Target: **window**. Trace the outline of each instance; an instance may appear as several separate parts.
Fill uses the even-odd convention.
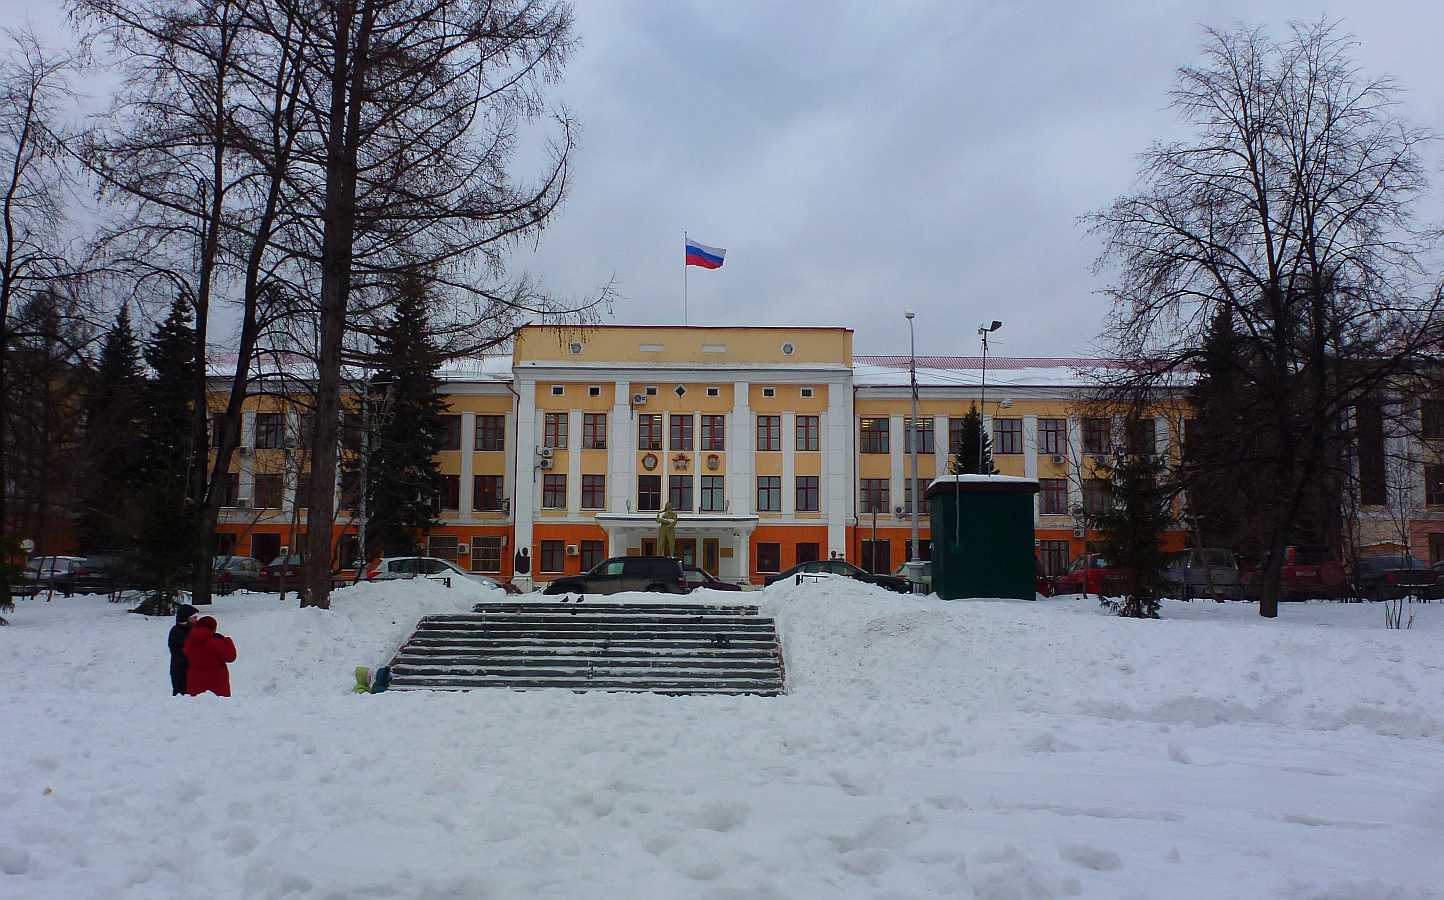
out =
[[[949,452],[956,455],[964,443],[963,436],[966,419],[962,417],[949,417],[948,421],[949,435]]]
[[[701,478],[700,511],[707,512],[722,512],[726,510],[725,487],[725,476],[703,475]]]
[[[540,552],[539,571],[543,573],[560,573],[564,571],[565,549],[565,542],[560,540],[541,540],[540,545]]]
[[[814,389],[810,387],[804,387],[800,389],[800,396],[806,399],[814,397]]]
[[[459,475],[438,475],[436,486],[437,493],[434,502],[434,508],[438,511],[457,511],[459,507]]]
[[[211,412],[209,418],[209,422],[208,439],[210,446],[214,448],[219,445],[224,428],[225,422],[225,414],[221,412]]]
[[[638,475],[638,511],[657,511],[661,509],[661,475],[646,475]]]
[[[1106,512],[1110,504],[1110,484],[1106,479],[1096,478],[1089,478],[1083,480],[1083,504],[1085,513],[1096,516]]]
[[[544,418],[543,446],[556,449],[567,449],[569,414],[564,412],[547,412]]]
[[[933,454],[935,445],[934,430],[934,424],[931,418],[919,418],[915,424],[911,419],[905,420],[905,442],[907,449],[911,452],[914,435],[916,435],[918,454]]]
[[[993,418],[993,433],[994,453],[999,454],[1021,454],[1023,450],[1023,423],[1021,418]]]
[[[679,384],[674,387],[673,392],[679,398],[686,396],[687,390],[685,386]]]
[[[298,473],[294,503],[295,507],[299,509],[309,509],[309,495],[311,484],[311,475],[309,471]]]
[[[254,479],[254,507],[262,509],[277,509],[281,508],[282,492],[282,477],[278,474],[257,474]]]
[[[477,511],[502,511],[503,476],[495,475],[475,475],[473,479],[473,509]]]
[[[668,498],[674,510],[690,512],[693,507],[693,480],[691,475],[670,475],[668,486]]]
[[[800,451],[818,451],[820,446],[819,437],[819,417],[814,415],[798,415],[795,421],[795,450]]]
[[[930,539],[919,539],[917,559],[921,561],[931,561],[931,549],[932,543]],[[912,541],[907,539],[904,543],[904,554],[906,559],[910,560],[912,557]]]
[[[797,512],[819,512],[819,476],[796,476],[795,481],[795,507]]]
[[[359,472],[355,467],[347,466],[342,469],[340,480],[340,492],[341,496],[340,507],[349,510],[355,510],[359,507],[360,493],[360,483]]]
[[[600,564],[606,559],[606,542],[599,540],[582,540],[580,544],[580,563],[582,571],[588,571]]]
[[[254,448],[259,449],[278,449],[284,447],[285,427],[285,415],[280,413],[258,413],[255,417],[255,439]]]
[[[566,475],[561,473],[544,473],[543,478],[542,509],[565,509],[567,504]]]
[[[1112,446],[1111,419],[1096,417],[1082,419],[1082,430],[1083,452],[1087,454],[1106,454],[1111,452]]]
[[[605,493],[605,476],[598,474],[583,474],[582,478],[581,493],[581,509],[604,509],[606,504]]]
[[[1425,492],[1426,504],[1430,506],[1439,506],[1444,505],[1444,465],[1426,465],[1424,469],[1425,475]]]
[[[757,504],[756,508],[758,512],[781,512],[781,476],[758,476],[757,481]]]
[[[601,397],[601,390],[600,386],[588,386],[588,397]]]
[[[550,394],[557,397],[564,396],[565,389],[563,385],[552,385],[550,388]]]
[[[437,535],[428,537],[428,555],[432,557],[446,560],[452,562],[456,562],[458,555],[458,539],[454,536],[446,536]]]
[[[1038,423],[1039,452],[1044,454],[1057,455],[1067,454],[1067,424],[1065,419],[1051,418],[1039,418]]]
[[[781,451],[781,417],[776,415],[759,415],[756,419],[757,441],[756,450],[761,451]]]
[[[862,547],[862,567],[868,571],[877,574],[889,574],[892,570],[891,563],[890,540],[866,540],[861,541]]]
[[[705,391],[707,397],[720,397],[720,389],[717,387],[707,387]]]
[[[693,416],[689,414],[672,414],[669,419],[669,450],[684,450],[689,451],[693,449]]]
[[[1152,456],[1156,454],[1156,435],[1155,420],[1151,418],[1142,418],[1130,424],[1129,441],[1129,451],[1135,455],[1144,456]]]
[[[801,564],[818,561],[820,557],[820,544],[813,542],[804,542],[795,545],[796,559],[796,564]]]
[[[459,451],[461,447],[461,437],[462,417],[458,415],[442,415],[441,419],[443,426],[441,450],[446,451]]]
[[[725,451],[725,415],[702,415],[701,449],[705,451]]]
[[[297,446],[303,449],[310,450],[313,444],[316,417],[314,413],[300,413],[297,418],[296,437]]]
[[[470,564],[472,570],[484,573],[501,573],[501,553],[502,549],[501,538],[497,537],[473,537],[472,542],[472,550]]]
[[[889,452],[889,420],[885,418],[861,418],[860,423],[859,449],[861,453],[878,454],[884,454]]]
[[[503,451],[505,447],[505,415],[477,415],[476,420],[474,449],[478,451]]]
[[[1058,478],[1040,479],[1040,514],[1047,515],[1068,514],[1068,499],[1067,480]]]
[[[1421,436],[1426,439],[1439,439],[1444,438],[1444,397],[1431,397],[1421,400]]]
[[[872,513],[887,514],[891,512],[890,505],[890,487],[889,480],[885,478],[862,478],[860,482],[860,512],[865,513]]]
[[[658,386],[647,386],[644,392],[646,396],[658,396]]]
[[[584,413],[583,418],[582,445],[583,449],[605,449],[607,445],[606,441],[607,419],[606,413]]]
[[[776,393],[775,388],[770,387],[766,387],[762,389],[762,396],[765,398],[771,398],[775,397]]]
[[[1357,451],[1360,485],[1360,502],[1365,505],[1385,505],[1387,498],[1386,468],[1382,406],[1376,398],[1366,398],[1356,406]]]
[[[361,416],[357,413],[345,412],[342,417],[342,440],[344,449],[354,454],[359,454],[361,450],[363,433]]]
[[[918,500],[917,514],[920,518],[929,516],[929,501],[926,496],[927,484],[922,479],[918,479],[923,496]],[[913,498],[914,479],[906,478],[905,483],[904,512],[911,512],[913,508],[912,504]]]
[[[662,414],[638,414],[638,450],[662,450]]]
[[[1069,542],[1065,540],[1042,540],[1039,546],[1039,560],[1042,566],[1044,574],[1048,576],[1057,576],[1066,572],[1069,561]]]
[[[780,571],[780,543],[757,543],[756,548],[757,572],[762,573],[776,573]]]

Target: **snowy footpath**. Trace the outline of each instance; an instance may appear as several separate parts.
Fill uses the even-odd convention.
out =
[[[828,582],[693,599],[757,602],[780,622],[790,693],[780,699],[497,691],[351,695],[352,668],[383,663],[421,616],[503,597],[426,583],[366,585],[337,592],[333,611],[300,610],[259,593],[224,598],[208,610],[238,645],[231,699],[169,697],[164,621],[145,620],[99,598],[23,600],[0,635],[0,898],[306,898],[969,898],[1005,900],[1058,897],[1343,900],[1417,900],[1444,896],[1444,605],[1420,606],[1413,631],[1385,631],[1378,605],[1289,604],[1269,623],[1248,604],[1166,604],[1163,622],[1119,621],[1084,600],[943,602],[884,593],[853,582]]]

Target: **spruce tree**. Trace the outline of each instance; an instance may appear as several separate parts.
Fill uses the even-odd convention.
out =
[[[134,496],[139,483],[139,467],[143,457],[140,437],[141,395],[144,385],[141,358],[127,306],[122,307],[112,328],[105,334],[98,360],[89,380],[83,402],[85,429],[85,473],[77,526],[81,546],[90,552],[130,546],[134,537]]]
[[[1169,495],[1163,483],[1163,466],[1153,455],[1123,452],[1107,472],[1111,499],[1104,511],[1096,517],[1096,526],[1101,535],[1100,549],[1105,559],[1123,575],[1122,594],[1118,599],[1100,598],[1103,605],[1124,617],[1158,618],[1163,584],[1162,573],[1167,560],[1161,542],[1171,520]]]
[[[193,389],[196,377],[195,340],[188,303],[178,298],[166,319],[159,324],[145,346],[144,357],[151,373],[144,391],[145,407],[142,419],[142,464],[138,508],[140,523],[136,544],[137,570],[153,595],[143,612],[167,615],[187,566],[195,557],[199,541],[207,539],[201,532],[197,508],[190,494],[188,477],[192,454]]]
[[[439,475],[436,457],[444,445],[446,403],[441,399],[438,373],[441,357],[428,331],[428,290],[423,278],[410,273],[399,280],[394,315],[376,341],[380,367],[370,386],[371,411],[367,496],[367,542],[387,556],[416,554],[422,536],[438,524],[435,515]],[[368,546],[365,559],[372,556]]]
[[[956,475],[979,474],[994,475],[999,473],[994,464],[991,436],[984,432],[982,416],[974,404],[963,418],[959,447],[953,448],[949,464],[949,473]],[[983,444],[981,464],[979,457],[979,441]]]

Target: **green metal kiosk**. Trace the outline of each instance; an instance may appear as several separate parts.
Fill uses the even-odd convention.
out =
[[[935,480],[926,491],[930,509],[931,529],[931,574],[933,591],[943,599],[982,597],[1034,599],[1036,570],[1034,518],[1034,496],[1039,490],[1037,479],[1011,476],[945,475]]]

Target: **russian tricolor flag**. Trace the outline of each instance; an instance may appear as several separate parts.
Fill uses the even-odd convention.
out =
[[[708,269],[719,269],[723,264],[726,251],[725,249],[706,246],[690,239],[685,239],[685,265],[692,266],[698,266]]]

